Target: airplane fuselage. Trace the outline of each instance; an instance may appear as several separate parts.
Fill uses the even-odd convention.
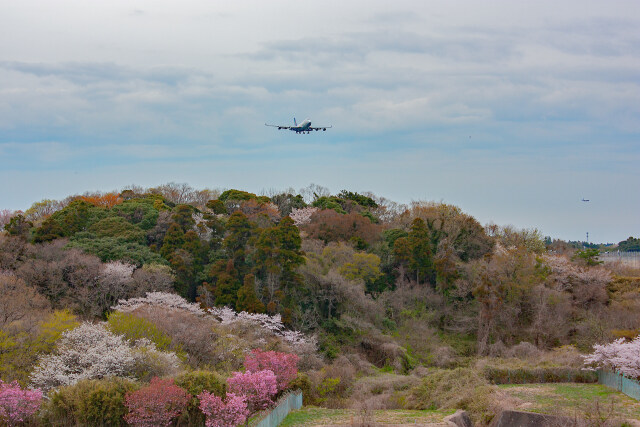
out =
[[[291,130],[297,132],[303,132],[308,131],[311,126],[311,122],[309,119],[305,119],[303,122],[296,126],[291,127]]]
[[[303,120],[299,125],[294,117],[294,126],[282,125],[274,125],[265,123],[266,126],[276,127],[280,130],[290,130],[295,132],[298,134],[308,134],[312,131],[321,131],[319,130],[325,131],[333,126],[312,127],[312,122],[308,119]]]

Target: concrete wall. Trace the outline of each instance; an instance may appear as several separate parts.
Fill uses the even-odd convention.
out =
[[[549,415],[509,410],[505,410],[492,421],[490,425],[492,427],[550,427],[573,426],[572,419],[566,417],[562,417]]]

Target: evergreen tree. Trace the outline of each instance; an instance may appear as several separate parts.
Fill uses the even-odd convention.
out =
[[[192,255],[196,263],[201,266],[206,263],[206,259],[207,249],[195,231],[189,230],[184,234],[183,239],[184,242],[181,248],[188,252]]]
[[[225,231],[225,225],[223,221],[216,216],[209,214],[205,214],[204,218],[206,226],[210,229],[210,237],[209,244],[210,250],[216,251],[221,249],[224,235]]]
[[[212,210],[214,214],[226,214],[227,212],[223,202],[219,200],[210,200],[206,203],[206,207]]]
[[[395,240],[394,245],[394,255],[397,262],[406,266],[408,270],[409,277],[415,279],[416,283],[433,282],[434,276],[434,268],[431,233],[424,221],[420,218],[415,218],[412,222],[410,231],[406,237],[400,237]]]
[[[247,217],[241,212],[234,212],[229,218],[227,222],[227,232],[229,233],[224,240],[223,245],[230,258],[232,258],[235,267],[243,277],[248,271],[246,259],[247,244],[253,235],[254,228]]]
[[[420,218],[415,218],[412,223],[408,238],[408,243],[410,251],[409,267],[411,271],[415,272],[416,282],[429,281],[433,273],[433,258],[431,236],[425,222]]]
[[[244,279],[244,285],[238,290],[236,308],[239,311],[245,311],[251,313],[265,313],[265,305],[259,300],[255,290],[255,277],[251,274],[247,274]]]
[[[178,248],[169,254],[168,259],[172,269],[176,273],[174,287],[179,294],[191,301],[195,301],[197,286],[195,280],[194,260],[190,253],[182,249]]]
[[[44,221],[40,227],[35,230],[33,242],[38,243],[45,242],[54,240],[65,235],[65,232],[58,222],[50,217]],[[13,218],[12,217],[12,221],[6,227],[10,234],[14,234],[14,230],[16,230],[16,228],[12,222],[17,218],[22,216],[20,215]],[[8,228],[10,226],[13,228]],[[17,228],[19,230],[21,228]]]
[[[187,233],[186,232],[194,227],[195,223],[193,216],[194,209],[191,205],[181,204],[174,207],[174,213],[172,216],[172,220],[180,226],[183,232]]]
[[[281,305],[290,313],[290,308],[297,303],[296,293],[302,286],[302,278],[296,271],[297,267],[305,262],[301,248],[301,240],[298,229],[291,218],[285,217],[278,225],[263,230],[257,242],[255,255],[256,263],[256,272],[260,277],[264,287],[263,292],[269,303],[268,309],[274,311],[276,306]],[[282,315],[286,313],[281,310]]]
[[[169,227],[164,237],[163,244],[160,250],[160,254],[167,259],[169,259],[170,255],[176,250],[182,247],[184,243],[184,233],[180,225],[174,222]]]
[[[241,283],[238,279],[238,272],[235,267],[232,259],[227,260],[219,260],[210,269],[209,274],[213,279],[212,283],[205,283],[205,285],[214,297],[214,304],[228,306],[235,308],[238,296],[238,292],[241,287]]]

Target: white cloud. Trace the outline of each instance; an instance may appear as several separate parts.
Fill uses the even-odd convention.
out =
[[[638,3],[626,1],[453,2],[449,1],[348,1],[302,2],[290,0],[229,2],[148,0],[99,2],[27,0],[4,4],[0,24],[0,82],[0,164],[15,173],[22,171],[24,194],[37,195],[44,171],[59,168],[57,184],[72,191],[73,185],[111,185],[109,169],[116,170],[123,185],[138,180],[144,186],[173,180],[199,186],[206,178],[237,187],[269,182],[271,186],[303,186],[313,181],[339,189],[358,187],[384,191],[389,198],[417,198],[440,186],[439,196],[483,212],[504,212],[517,217],[512,222],[533,222],[526,196],[557,198],[585,178],[584,169],[609,186],[622,176],[638,180],[640,118],[640,47]],[[289,123],[293,117],[310,117],[315,124],[334,124],[331,132],[304,138],[264,127],[263,122]],[[569,227],[569,215],[548,204],[538,217]],[[492,192],[504,196],[484,202],[474,195]],[[17,200],[18,194],[0,188],[1,200]],[[627,217],[619,222],[631,229],[640,225]],[[555,178],[535,181],[542,169]],[[397,168],[403,169],[396,185],[390,182]],[[624,201],[637,211],[640,205],[636,199]],[[101,170],[99,177],[88,179],[89,171]],[[83,179],[71,179],[64,174],[81,174]],[[623,191],[610,192],[624,200]]]

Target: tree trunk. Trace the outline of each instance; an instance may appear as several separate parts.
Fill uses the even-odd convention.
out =
[[[477,341],[477,351],[479,355],[483,356],[487,354],[488,341],[492,327],[493,321],[493,316],[486,314],[481,313],[479,317],[479,323]]]

